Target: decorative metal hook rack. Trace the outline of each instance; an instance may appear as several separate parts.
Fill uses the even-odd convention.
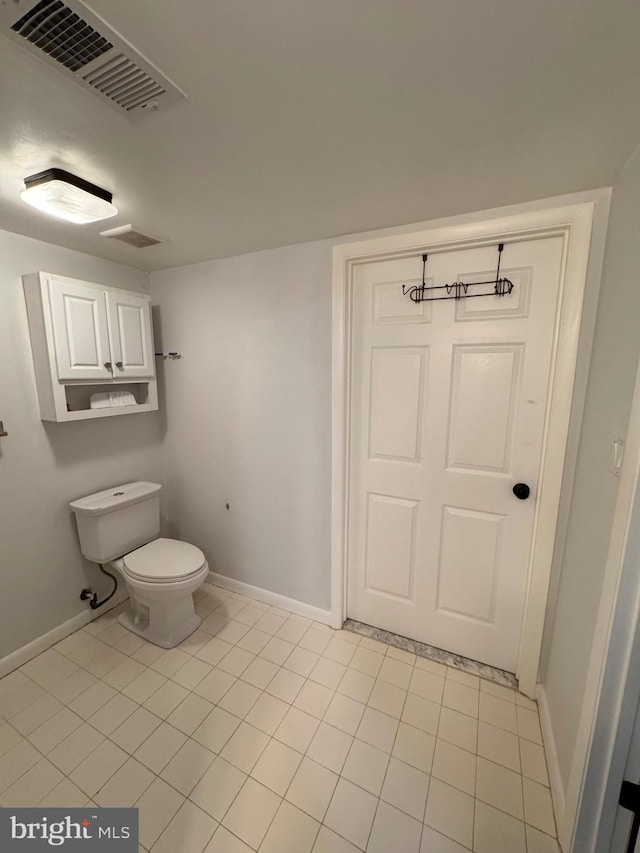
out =
[[[411,300],[417,303],[450,299],[474,298],[493,295],[501,297],[509,294],[513,291],[514,285],[512,281],[506,277],[500,278],[500,263],[504,244],[500,243],[498,247],[498,260],[495,280],[491,280],[475,282],[456,282],[430,287],[426,285],[425,277],[428,254],[422,254],[423,268],[422,283],[418,285],[402,285],[403,295],[408,295]],[[493,285],[493,291],[485,293],[468,293],[470,287]],[[445,291],[446,295],[427,295],[435,291]]]

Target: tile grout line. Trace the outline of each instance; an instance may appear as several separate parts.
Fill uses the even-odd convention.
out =
[[[113,644],[106,641],[100,641],[105,646],[104,650],[100,650],[91,659],[79,663],[66,655],[65,652],[57,650],[56,647],[51,647],[56,650],[57,654],[61,655],[64,659],[69,660],[76,668],[75,671],[67,676],[69,679],[79,671],[84,671],[93,676],[96,680],[95,684],[83,691],[71,700],[63,702],[51,692],[57,685],[49,685],[48,687],[44,687],[26,672],[20,669],[22,675],[26,679],[26,683],[31,682],[42,691],[42,695],[49,694],[58,701],[61,707],[59,710],[67,707],[72,713],[77,713],[72,710],[69,704],[74,701],[98,683],[102,683],[108,686],[114,691],[114,695],[88,717],[85,718],[81,714],[75,714],[82,722],[58,744],[49,751],[49,754],[52,750],[71,737],[75,731],[85,723],[98,732],[103,738],[103,742],[108,741],[123,751],[127,757],[124,763],[106,780],[102,783],[101,789],[125,765],[130,758],[135,758],[134,753],[152,736],[155,731],[164,723],[171,726],[172,724],[168,722],[168,718],[191,696],[197,696],[211,704],[211,709],[202,721],[196,727],[190,734],[174,726],[185,736],[185,744],[180,747],[181,750],[183,747],[190,740],[200,747],[208,749],[194,739],[192,736],[206,718],[205,721],[214,708],[219,707],[220,702],[231,688],[239,681],[242,681],[244,684],[251,684],[251,682],[245,681],[242,677],[246,670],[255,660],[269,661],[269,658],[262,656],[261,652],[274,639],[280,639],[283,642],[290,644],[292,648],[281,663],[277,663],[275,661],[270,661],[277,668],[276,673],[271,680],[262,688],[256,687],[255,685],[250,685],[260,692],[261,695],[273,696],[274,694],[267,694],[266,691],[272,680],[282,670],[298,675],[303,680],[298,691],[292,701],[283,700],[291,708],[297,707],[295,704],[297,697],[304,688],[304,687],[308,683],[319,685],[332,692],[332,702],[336,696],[342,696],[363,706],[363,715],[369,707],[370,709],[391,717],[391,719],[397,720],[394,740],[388,752],[384,776],[379,795],[377,795],[377,803],[369,834],[373,831],[373,826],[375,822],[375,817],[380,806],[380,801],[387,803],[381,796],[389,772],[391,758],[393,757],[393,751],[400,731],[400,725],[403,724],[410,726],[411,728],[416,728],[402,720],[410,692],[409,688],[413,674],[417,670],[415,658],[409,665],[411,667],[411,675],[409,676],[409,683],[406,688],[403,687],[386,677],[380,675],[385,661],[399,662],[406,665],[407,662],[397,658],[395,658],[389,654],[389,649],[394,647],[393,646],[387,646],[383,653],[380,653],[378,649],[371,649],[365,645],[362,645],[360,641],[358,643],[353,643],[354,649],[346,662],[341,659],[337,660],[325,654],[327,647],[334,640],[338,632],[331,631],[330,629],[326,629],[326,626],[318,625],[312,620],[303,621],[299,618],[292,618],[293,614],[287,614],[286,612],[278,608],[260,607],[258,609],[263,610],[263,615],[272,611],[277,611],[277,615],[283,619],[282,624],[274,632],[266,632],[269,633],[269,640],[267,641],[259,652],[256,653],[245,649],[242,646],[238,646],[238,644],[242,638],[241,637],[233,643],[228,643],[230,647],[229,652],[226,652],[225,657],[232,650],[235,648],[239,648],[253,656],[250,662],[237,675],[236,672],[226,673],[234,679],[231,685],[229,686],[216,702],[212,702],[194,691],[216,669],[220,669],[221,672],[227,672],[218,665],[224,657],[217,661],[216,664],[212,664],[201,658],[196,658],[198,653],[211,639],[215,638],[217,634],[210,634],[206,629],[202,629],[203,633],[207,634],[208,638],[194,652],[182,650],[189,659],[184,661],[182,664],[169,675],[153,668],[153,662],[150,663],[143,663],[143,662],[134,657],[136,651],[139,651],[142,646],[139,646],[130,652],[126,652],[116,648],[119,642],[126,638],[121,638]],[[154,672],[164,679],[163,684],[159,686],[144,699],[144,702],[132,699],[123,692],[131,683],[144,674],[144,671],[117,688],[104,679],[109,675],[109,673],[128,660],[134,660],[142,665],[144,668],[145,673],[149,671]],[[152,714],[161,722],[136,746],[134,752],[129,752],[127,749],[122,749],[111,736],[133,716],[139,708],[143,708]],[[125,716],[111,732],[107,734],[94,727],[88,720],[95,714],[98,713],[109,702],[119,694],[130,700],[136,707]],[[186,694],[183,698],[165,717],[154,713],[144,706],[144,703],[150,700],[160,690],[168,683],[176,685],[186,691]],[[390,685],[392,687],[402,689],[405,694],[402,702],[402,708],[399,710],[398,716],[394,713],[390,715],[386,713],[386,711],[380,711],[372,705],[369,704],[374,689],[381,684]],[[361,699],[354,699],[346,693],[339,693],[340,686],[348,670],[351,669],[372,679],[372,686],[367,699],[363,702]],[[329,687],[328,685],[313,680],[310,675],[317,664],[323,657],[328,661],[332,661],[342,667],[344,669],[335,687]],[[209,672],[192,685],[191,687],[186,687],[184,684],[180,684],[180,682],[173,680],[177,673],[190,664],[191,661],[198,660],[209,667]],[[286,667],[286,662],[296,649],[303,649],[312,653],[311,654],[317,655],[317,659],[305,677],[294,670],[289,669]],[[373,651],[377,654],[379,653],[383,661],[376,671],[376,675],[372,675],[371,672],[364,671],[351,665],[354,656],[356,655],[358,648],[366,649],[367,651]],[[89,667],[91,666],[91,662],[100,655],[107,652],[107,648],[112,649],[124,657],[112,667],[99,676],[95,676]],[[305,649],[305,647],[300,644],[310,629],[321,630],[321,632],[331,636],[322,652],[312,652],[310,649]],[[244,622],[235,618],[247,605],[256,605],[250,600],[234,596],[233,594],[224,599],[218,607],[208,612],[207,616],[224,608],[225,603],[231,598],[237,598],[243,605],[229,617],[225,616],[226,622],[225,625],[235,621],[248,629],[244,632],[247,633],[255,627],[256,622],[260,620],[262,617],[258,617],[252,624]],[[430,768],[431,771],[429,775],[428,789],[427,789],[427,800],[425,801],[425,810],[422,815],[422,832],[424,832],[424,818],[426,814],[426,802],[427,802],[431,785],[433,771],[433,761],[435,756],[435,748],[438,742],[439,731],[440,733],[443,707],[449,707],[444,705],[444,695],[439,703],[438,722],[434,739],[434,754],[433,753]],[[305,631],[295,643],[283,638],[277,637],[277,635],[287,623],[288,621],[303,626]],[[29,739],[29,735],[23,735],[11,722],[9,718],[5,718],[11,730],[14,731],[21,740],[20,742],[28,742],[41,757],[44,758],[51,764],[53,763],[48,759],[48,753],[44,753],[40,748],[34,746]],[[189,799],[191,794],[198,782],[197,781],[186,796],[171,785],[172,784],[163,779],[160,775],[166,767],[173,760],[173,757],[169,759],[159,773],[155,773],[155,771],[151,771],[155,777],[161,779],[182,797],[184,805],[187,800],[198,807],[196,803]],[[253,764],[248,774],[245,775],[257,782],[251,774],[267,747],[273,740],[279,740],[275,737],[275,732],[272,734],[269,731],[266,732],[258,727],[255,727],[269,737]],[[309,716],[313,717],[318,722],[311,740],[313,741],[315,734],[324,722],[326,726],[332,726],[332,724],[325,721],[329,706],[324,711],[321,717],[316,717],[314,713]],[[95,634],[93,631],[85,631],[86,634],[98,640],[101,634],[109,630],[115,620],[112,616],[108,623],[103,629]],[[456,679],[450,678],[450,668],[445,667],[443,676],[438,676],[443,678],[443,694],[446,688],[447,681],[456,682]],[[345,732],[351,738],[350,752],[355,740],[361,740],[356,736],[362,721],[362,714],[353,736],[349,731]],[[255,701],[243,717],[240,718],[240,726],[243,722],[247,722],[247,725],[252,725],[246,721],[246,718],[255,704]],[[280,804],[286,800],[286,797],[293,780],[293,776],[283,796],[280,797]],[[42,725],[44,725],[60,711],[57,711],[49,718],[44,721],[32,731],[37,731]],[[477,757],[478,753],[478,741],[476,736],[476,749],[475,756],[476,756],[476,788],[477,788]],[[153,783],[153,779],[139,796],[140,799]],[[70,778],[70,775],[66,773],[62,773],[63,779],[69,779],[72,784],[73,780]],[[519,747],[522,740],[528,740],[528,738],[521,738],[520,733],[516,733],[519,741]],[[307,756],[307,752],[310,744],[307,746],[307,750],[304,753],[301,753],[301,761]],[[221,752],[233,735],[233,732],[221,748]],[[521,784],[523,785],[524,774],[520,768]],[[335,791],[324,814],[328,813]],[[236,798],[234,798],[228,809],[225,811],[225,817],[228,811],[232,806]],[[215,753],[213,750],[209,750],[216,757],[221,756],[221,753]],[[365,792],[367,789],[361,788],[357,783],[351,783]],[[342,777],[342,770],[336,774],[339,780]],[[491,762],[504,769],[504,765],[495,762]],[[408,815],[408,812],[404,812],[402,809],[399,810],[403,814],[413,817],[412,815]],[[268,832],[273,820],[270,823],[265,833],[265,837]],[[344,768],[344,764],[346,763],[349,753],[348,752],[342,766]],[[453,708],[457,713],[462,713],[464,716],[470,716]],[[88,754],[91,756],[96,749],[100,748],[98,746]],[[80,763],[83,763],[89,756],[85,756]],[[21,778],[23,774],[18,779],[13,782],[14,785]],[[18,716],[22,711],[19,711],[14,716]],[[475,809],[475,800],[478,799],[474,796],[474,809]],[[479,723],[479,717],[475,718],[477,723]],[[416,731],[422,732],[424,730],[416,729]],[[478,694],[482,693],[478,687]],[[320,821],[320,825],[324,824],[324,821]],[[468,687],[468,685],[462,684],[464,687]],[[500,729],[498,725],[493,727]],[[217,630],[221,631],[223,626]],[[538,745],[534,740],[532,743]],[[427,734],[433,737],[428,731]],[[343,729],[337,729],[344,732]],[[162,832],[165,832],[166,826]],[[366,792],[370,794],[372,793],[369,791]],[[160,653],[160,657],[164,652]],[[419,696],[419,694],[411,694]],[[524,792],[523,792],[523,800],[524,800]],[[53,765],[59,770],[56,765]],[[243,787],[246,782],[243,782]],[[309,713],[304,711],[302,713]],[[311,762],[313,759],[309,758]],[[301,811],[306,814],[304,810]],[[387,750],[384,750],[385,754]],[[526,824],[526,821],[523,821]]]
[[[203,746],[199,742],[194,740],[192,736],[193,735],[189,735],[185,732],[172,725],[171,723],[168,723],[168,717],[166,718],[159,717],[157,718],[161,720],[161,723],[151,732],[149,734],[138,746],[136,749],[138,749],[145,743],[148,738],[152,736],[152,734],[157,730],[155,729],[159,728],[162,723],[167,723],[167,725],[170,725],[178,731],[179,731],[183,734],[184,734],[187,740],[191,740],[192,741],[200,746]],[[116,731],[119,726],[112,732],[109,734],[105,734],[98,729],[96,729],[94,725],[93,727],[92,724],[88,722],[90,718],[85,719],[85,718],[80,717],[80,715],[76,715],[79,716],[83,721],[83,723],[87,723],[89,725],[96,731],[105,739],[103,740],[108,740],[113,744],[120,749],[122,749],[119,744],[112,739],[111,735]],[[177,791],[177,793],[181,795],[181,796],[185,796],[182,792],[177,789],[163,778],[161,775],[162,770],[164,770],[166,767],[175,756],[169,759],[169,760],[158,774],[153,774],[160,778],[167,783],[166,784],[170,785],[173,789]],[[389,754],[389,761],[387,764],[387,769],[388,767],[388,763],[390,762],[390,758],[393,757],[393,746],[395,746],[396,738],[397,740],[397,735],[399,730],[399,726],[402,721],[401,718],[397,718],[398,720],[398,729],[396,730],[396,734],[394,737],[394,743]],[[123,725],[138,709],[136,709],[130,713],[120,724],[121,725]],[[31,743],[27,735],[26,737],[22,735],[21,734],[16,728],[15,730],[15,726],[12,726],[13,729],[25,740],[29,741],[29,743]],[[38,748],[34,746],[34,749],[36,749],[36,751],[40,752],[40,753],[45,759],[49,760],[47,754],[41,752]],[[501,765],[496,762],[495,762],[490,759],[484,759],[497,766],[502,768],[505,765]],[[135,757],[134,753],[129,753],[125,750],[122,750],[127,756],[131,758],[135,758]],[[510,816],[513,817],[509,812],[505,812],[501,809],[498,808],[494,806],[490,806],[493,808],[496,808],[496,810],[501,811],[501,812]],[[216,753],[212,750],[208,750],[212,752],[212,754],[216,755],[216,757],[219,756],[225,760],[221,753]],[[268,744],[268,742],[263,749],[258,757],[255,762],[256,764],[262,754],[266,748]],[[225,743],[222,748],[224,749],[224,748],[233,735],[233,732]],[[211,703],[212,705],[212,711],[214,707],[219,707],[219,703]],[[246,714],[244,718],[238,718],[240,719],[240,723],[245,722],[246,722]],[[352,784],[354,784],[358,785],[356,786],[362,788],[360,789],[368,792],[366,793],[370,793],[372,792],[368,791],[355,783],[352,782]],[[101,744],[94,748],[90,754],[90,755],[98,749]],[[221,699],[225,697],[224,696],[228,690],[230,690],[233,685],[230,685],[230,686],[223,696],[220,697]],[[440,705],[441,709],[440,714],[441,714],[442,709],[447,707],[449,706]],[[65,777],[71,779],[70,774],[63,774]],[[73,732],[72,732],[63,740],[65,740],[73,735]],[[105,780],[104,784],[106,785],[106,783],[113,777],[111,776],[110,775],[109,779]],[[276,739],[276,740],[278,739],[274,737],[276,736],[271,734],[270,739]],[[297,707],[292,703],[286,703],[290,705],[290,707]],[[89,755],[85,757],[80,763],[83,763],[89,756]],[[117,771],[124,765],[122,765],[111,775],[115,775],[115,772],[119,772]],[[449,709],[455,711],[458,713],[462,713],[464,712],[457,711],[457,709]],[[477,739],[476,742],[476,751],[475,755],[477,756],[478,755],[477,750]],[[324,718],[320,719],[319,720],[319,724],[320,723],[324,722]],[[306,757],[306,753],[299,753],[304,757],[302,758]],[[406,698],[407,698],[406,696],[403,704],[403,708],[404,708],[404,704],[406,704]],[[144,706],[142,705],[138,705],[138,708],[144,708]],[[354,739],[358,739],[355,734],[353,737]],[[8,719],[7,722],[10,726],[11,724],[9,720]],[[236,680],[241,680],[240,677],[237,677]],[[365,705],[365,711],[367,707],[371,707],[367,705]],[[456,786],[450,786],[456,788],[456,790],[460,790],[461,789],[457,789]],[[186,795],[187,800],[188,799],[190,795]],[[306,682],[310,679],[305,679],[305,684]],[[428,774],[430,775],[430,779],[432,778],[432,774]],[[26,679],[30,677],[25,675]],[[436,734],[435,740],[437,741],[437,736]],[[172,712],[173,714],[173,711],[171,711],[169,715],[169,717]],[[520,777],[523,777],[523,774],[518,774],[522,776]],[[474,796],[474,800],[478,798]],[[474,719],[475,718],[469,717],[470,719]],[[83,724],[79,724],[81,725],[76,728],[80,728],[80,726]],[[252,725],[249,723],[247,723],[247,725]],[[179,707],[180,703],[179,704],[176,708]],[[251,709],[250,710],[246,713],[249,713]],[[438,731],[439,729],[439,724],[438,726]],[[264,731],[262,730],[258,729],[260,730],[258,731]],[[138,761],[138,759],[134,759],[137,761]],[[385,774],[385,779],[386,777],[386,772]],[[62,706],[65,707],[69,707],[67,706]],[[181,750],[183,747],[180,747]],[[311,683],[315,683],[317,682],[313,682]],[[161,687],[157,689],[161,689]],[[43,690],[46,688],[42,688]],[[147,709],[145,708],[145,710],[149,710]],[[383,713],[385,712],[381,712],[379,713]],[[159,715],[155,715],[153,716],[157,716]],[[267,733],[265,732],[265,734],[269,734]],[[403,762],[401,763],[405,763],[407,762]],[[248,776],[251,774],[247,774]],[[352,780],[348,780],[346,781],[350,781]],[[483,801],[481,800],[481,802],[485,802]],[[524,819],[523,822],[524,823],[525,823]],[[151,698],[151,695],[150,697],[147,698]],[[104,707],[104,704],[103,706],[100,707]],[[282,741],[278,741],[281,742],[282,744]],[[365,743],[367,742],[362,741]],[[28,769],[27,771],[24,772],[28,772]],[[34,683],[38,684],[35,682],[34,682]],[[76,730],[73,731],[77,731],[77,729]],[[32,746],[34,745],[32,744],[31,744]],[[72,780],[71,780],[72,782],[74,781]],[[194,788],[190,789],[193,790],[193,789]],[[166,679],[169,680],[171,679]],[[388,683],[390,682],[385,682]],[[92,688],[87,688],[90,689]],[[120,691],[115,691],[118,692]],[[408,690],[407,693],[408,695]],[[150,694],[153,695],[155,694]],[[267,694],[270,695],[272,694]],[[110,701],[112,700],[107,700]],[[375,710],[377,709],[372,709]],[[153,712],[148,712],[151,713]],[[469,715],[464,715],[467,716]],[[317,719],[318,719],[318,718],[314,718]],[[331,724],[326,724],[329,725]],[[206,748],[208,747],[203,747]],[[312,760],[314,759],[309,759]],[[137,762],[140,763],[142,762]],[[142,765],[145,766],[147,765]],[[75,784],[77,783],[72,783]],[[195,784],[194,787],[195,789]],[[245,683],[247,683],[246,681]],[[40,686],[39,684],[38,686]],[[114,687],[113,689],[115,689]],[[193,692],[192,690],[191,692]],[[198,695],[197,693],[196,695]],[[342,695],[341,693],[340,695]],[[113,696],[112,698],[114,698]],[[127,696],[126,698],[128,698]],[[347,698],[349,698],[348,696]],[[134,701],[133,699],[132,701]],[[98,710],[100,710],[99,708]],[[174,710],[176,710],[175,708]],[[299,708],[298,710],[300,710]],[[227,713],[229,713],[228,711]],[[235,716],[234,714],[233,716]],[[405,725],[407,725],[406,723]],[[254,728],[256,728],[255,726]],[[413,726],[412,728],[414,728]],[[184,746],[184,744],[182,745]],[[459,748],[461,748],[460,746]],[[296,751],[298,751],[297,749]],[[400,760],[399,758],[398,760]],[[50,763],[52,763],[51,761]],[[124,763],[126,763],[125,761]],[[55,764],[54,766],[56,766]],[[234,764],[233,766],[235,766]],[[411,766],[410,764],[409,766]],[[31,769],[30,767],[29,769]],[[148,767],[147,769],[149,769]],[[238,769],[240,769],[239,767]],[[243,770],[242,772],[244,772]],[[23,773],[22,775],[24,775]],[[18,781],[17,779],[16,781]],[[447,784],[446,782],[445,784]],[[551,837],[550,835],[549,837]],[[301,688],[302,690],[302,687]],[[196,729],[197,731],[197,728]],[[254,765],[255,767],[255,764]],[[225,813],[226,815],[226,812]]]
[[[382,801],[382,797],[381,796],[384,785],[388,771],[389,766],[395,745],[397,739],[400,726],[401,718],[403,710],[404,712],[404,707],[406,703],[406,699],[408,695],[408,688],[405,692],[405,698],[403,702],[402,710],[399,718],[398,719],[398,724],[396,730],[387,761],[383,782],[380,789],[380,793],[377,798],[378,802],[377,802],[372,821],[367,837],[367,841],[363,849],[366,850],[373,831],[373,827],[375,824],[375,819],[377,815],[378,810]],[[422,833],[424,825],[423,822],[421,830],[421,841],[422,839]],[[415,662],[412,666],[412,674],[415,667]],[[352,780],[347,780],[352,784],[357,785],[357,783],[350,781]],[[375,680],[371,693],[375,689]],[[376,678],[376,682],[379,675],[379,669]],[[356,729],[356,735],[354,735],[354,740],[356,739],[357,731]],[[370,706],[365,704],[365,709]],[[375,748],[372,744],[366,744]],[[348,754],[345,760],[345,764],[348,758]],[[386,652],[384,656],[386,660]],[[425,809],[426,807],[426,799],[425,801]],[[367,742],[361,741],[365,744]],[[381,669],[383,664],[382,664],[380,668]],[[328,811],[329,806],[326,810]],[[376,708],[372,710],[377,710]],[[361,790],[366,790],[365,788]]]
[[[472,850],[475,845],[475,807],[476,799],[475,795],[477,772],[477,750],[478,742],[477,725],[476,728],[476,736],[475,740],[476,750],[474,754],[476,758],[476,766],[474,778],[474,793],[472,833]],[[440,704],[440,714],[439,712],[436,740],[436,745],[437,745],[442,717],[442,712],[445,707],[442,703],[444,700],[444,684],[443,687],[443,691],[442,700]],[[444,837],[450,838],[450,840],[463,846],[457,839],[453,839],[441,832]],[[431,782],[433,779],[433,772],[430,777],[429,791],[431,787]],[[426,817],[426,805],[429,803],[427,798],[427,804],[425,804],[425,819]],[[451,710],[456,711],[456,713],[463,713],[454,709],[448,709]],[[434,826],[430,828],[437,832],[441,830],[435,830]],[[445,784],[449,784],[443,782],[443,780],[438,780]],[[435,749],[434,751],[434,759],[435,757]],[[426,825],[423,821],[423,826]],[[445,683],[446,685],[446,677],[445,679]]]
[[[200,780],[197,781],[186,796],[180,791],[176,788],[169,782],[161,776],[161,774],[162,770],[166,769],[166,768],[173,758],[170,758],[168,762],[164,766],[160,772],[161,773],[154,773],[154,776],[159,779],[160,779],[168,785],[174,790],[181,796],[184,797],[185,801],[188,800],[198,807],[199,809],[200,807],[196,805],[198,804],[193,803],[192,799],[191,801],[190,799],[190,795],[193,791],[197,785]],[[230,809],[232,808],[233,804],[237,798],[237,797],[242,789],[246,783],[247,780],[245,780],[242,786],[236,795],[233,799],[226,811],[225,811],[223,816],[221,820],[217,823],[219,823],[219,825],[224,825],[223,822],[224,818]],[[103,736],[105,740],[108,740],[120,749],[122,749],[116,742],[112,740],[111,735],[112,734],[116,731],[119,726],[112,732],[108,735],[106,735],[102,732],[101,732],[93,726],[91,727],[93,728],[97,731]],[[121,764],[108,779],[106,779],[101,787],[101,788],[105,786],[113,777],[121,768],[127,762],[125,761],[122,766]],[[270,736],[270,739],[265,745],[253,766],[255,767],[255,765],[261,756],[271,740],[275,739],[274,736]],[[135,801],[134,805],[142,798],[148,789],[148,788],[154,783],[152,782],[156,780],[152,780],[142,793],[141,793],[139,798]],[[186,735],[186,733],[179,729],[178,730],[179,732],[180,730],[182,734],[185,734],[187,741],[191,740],[192,741],[200,746],[202,746],[202,744],[200,744],[191,737],[191,735]],[[81,761],[80,763],[83,763],[88,758],[98,749],[101,744],[97,746],[96,746],[94,750]],[[120,725],[123,725],[135,712],[135,710],[134,710],[124,719]],[[220,754],[222,753],[214,753],[213,750],[208,750],[211,751],[216,757],[220,757],[221,759],[226,761],[226,759]],[[144,744],[153,733],[152,731],[145,739],[137,748],[138,749]],[[85,668],[85,665],[91,664],[90,663],[90,661],[88,661],[84,663],[86,664],[84,665],[80,664],[75,664],[80,668]],[[233,687],[233,684],[229,686],[229,688],[225,692],[220,698],[220,699],[224,698],[224,697],[229,690]],[[146,701],[159,690],[160,690],[163,685],[159,686],[155,692],[151,694],[150,695],[145,701]],[[78,716],[85,722],[89,725],[91,725],[88,720],[90,719],[88,718],[86,719],[81,717],[80,715],[76,715]],[[135,757],[133,753],[127,753],[126,750],[122,750],[129,756],[127,757],[133,758]],[[241,676],[242,674],[241,672],[240,676],[234,676],[235,678],[234,684],[239,680],[241,680]],[[212,710],[216,707],[220,707],[219,704],[220,703],[211,703],[212,705]],[[158,718],[162,720],[162,722],[167,722],[167,723],[168,725],[172,725],[166,721],[168,720],[168,716],[167,718]],[[225,743],[222,748],[224,749],[224,748],[233,735],[233,732]],[[115,688],[111,688],[113,689],[117,692],[115,693],[121,693],[119,694],[124,695],[126,694],[122,694],[122,691]],[[310,679],[306,678],[305,678],[303,682],[303,684],[300,689],[301,691],[304,684]],[[246,714],[245,717],[241,719],[240,724],[241,724],[246,721]],[[72,781],[70,775],[64,774],[63,775],[71,781]],[[165,680],[172,680],[171,677],[172,676],[163,676],[167,679]],[[104,682],[102,677],[97,680],[100,681],[106,684],[108,684],[108,682]],[[82,791],[88,796],[91,801],[92,799],[93,798],[89,795],[88,795],[86,791]],[[293,703],[286,703],[290,705],[290,707],[295,707]],[[252,778],[250,774],[251,773],[247,774],[247,779]],[[147,669],[152,669],[152,667],[151,665],[147,665]],[[145,706],[137,703],[139,708],[141,708]],[[306,752],[305,754],[301,754],[303,760],[306,756]],[[314,623],[312,621],[311,625],[307,626],[307,629],[311,627]],[[285,801],[285,797],[281,797],[281,801]],[[30,678],[29,676],[24,673],[22,674],[24,674],[26,678]],[[204,676],[202,680],[201,678],[201,682],[203,680],[208,676]],[[254,656],[254,659],[259,656],[259,654]],[[284,664],[284,662],[283,660],[283,664],[280,665],[281,668]],[[250,711],[251,709],[248,710],[247,714],[251,712]],[[196,657],[194,656],[196,655],[191,655],[192,658]],[[188,692],[193,693],[193,689],[190,691]],[[334,696],[337,691],[337,688],[335,692],[334,690]],[[59,654],[64,654],[63,652],[59,652]],[[263,658],[263,660],[268,660],[267,658]],[[213,665],[212,670],[216,668]],[[45,754],[43,757],[47,758],[47,756]],[[128,685],[123,685],[123,688],[127,686]],[[182,747],[180,747],[181,750],[184,746],[184,743]],[[273,634],[272,637],[275,637],[275,634]],[[285,619],[285,622],[289,620],[287,619]],[[179,682],[172,682],[177,684]],[[41,688],[44,690],[46,690],[46,688]],[[69,706],[64,705],[64,707],[68,707]],[[173,711],[168,715],[169,717],[171,713],[173,713]],[[247,725],[251,725],[252,724],[247,723]],[[297,645],[293,647],[295,648],[298,646]],[[158,672],[157,670],[153,670],[153,671]],[[108,672],[104,674],[106,675],[109,673]],[[114,646],[111,646],[111,648],[114,648]],[[66,659],[70,660],[72,659],[68,658]],[[36,684],[38,683],[36,682],[32,682]],[[36,685],[40,687],[42,685]],[[324,721],[322,720],[318,721],[320,722]],[[71,736],[71,735],[73,732],[68,735]],[[100,634],[96,635],[94,636],[100,636],[98,635]],[[71,661],[74,663],[75,663],[75,661]],[[262,692],[264,693],[265,691],[263,690]],[[269,824],[269,828],[270,826],[272,824]],[[321,657],[322,657],[322,655],[318,656]],[[213,635],[211,636],[215,636],[217,635]],[[316,683],[318,682],[314,682],[312,683]],[[113,685],[109,685],[107,686],[111,686]],[[272,694],[268,694],[266,695],[270,695]],[[175,707],[179,707],[179,705]],[[156,727],[156,728],[160,728],[158,727],[160,726]],[[259,783],[257,784],[261,784],[263,783]],[[274,818],[275,820],[275,816],[274,814]],[[266,834],[265,832],[265,836],[266,838]],[[108,627],[107,629],[104,630],[108,630]],[[30,679],[31,680],[33,681],[33,679]],[[162,723],[158,724],[161,725]],[[15,727],[11,727],[14,728],[15,730]],[[154,729],[154,730],[155,731],[157,729]],[[27,739],[28,741],[28,738],[24,738]],[[24,772],[28,772],[28,769],[27,771]],[[253,780],[256,781],[257,783],[257,780]],[[87,671],[91,672],[88,670],[87,670]],[[98,711],[94,712],[97,713],[97,712]],[[205,749],[207,748],[205,747],[204,747]],[[175,756],[176,755],[172,756],[175,757]],[[205,812],[205,813],[209,814],[206,812]],[[224,605],[219,605],[222,606]],[[242,623],[245,624],[247,623]],[[296,623],[299,624],[301,623]],[[176,672],[178,671],[177,669]],[[290,671],[292,670],[287,670]],[[176,673],[171,673],[174,674]],[[298,673],[293,673],[296,674]],[[200,683],[199,681],[198,684]],[[244,682],[247,683],[249,682]],[[92,688],[87,688],[90,689]],[[197,695],[199,694],[194,694]],[[128,698],[130,697],[125,697]],[[107,700],[110,701],[112,700]],[[131,700],[134,701],[136,700]],[[181,704],[183,703],[178,703]],[[105,706],[100,706],[103,707]],[[101,709],[96,709],[99,710]],[[80,727],[79,725],[78,728]],[[178,752],[180,751],[179,749]],[[145,766],[147,765],[142,765]],[[234,766],[236,765],[231,765]],[[206,769],[205,772],[206,774]],[[240,771],[243,772],[245,771]],[[204,772],[203,775],[204,777]],[[163,831],[164,833],[164,828]],[[267,831],[268,833],[268,828]]]

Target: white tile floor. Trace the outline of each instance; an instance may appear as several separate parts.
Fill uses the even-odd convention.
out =
[[[536,704],[508,689],[355,634],[337,630],[206,584],[197,595],[203,626],[177,649],[167,651],[146,643],[120,626],[113,610],[0,681],[0,803],[4,806],[138,806],[141,849],[155,853],[356,853],[466,853],[557,853],[555,826]]]

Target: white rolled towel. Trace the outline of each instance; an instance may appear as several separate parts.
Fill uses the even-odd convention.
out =
[[[101,392],[99,393],[95,393],[90,396],[90,408],[94,409],[106,407],[110,407],[112,404],[110,400],[110,396],[108,392]]]
[[[133,393],[126,391],[110,391],[109,394],[112,406],[126,406],[137,405],[137,403]]]
[[[137,405],[137,401],[132,393],[128,391],[110,391],[94,393],[90,397],[90,408],[93,409],[107,407],[116,407]]]

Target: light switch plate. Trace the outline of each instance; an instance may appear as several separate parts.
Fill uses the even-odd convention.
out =
[[[611,458],[609,466],[609,469],[614,475],[619,476],[622,465],[624,452],[624,441],[618,437],[614,437],[612,444]]]

